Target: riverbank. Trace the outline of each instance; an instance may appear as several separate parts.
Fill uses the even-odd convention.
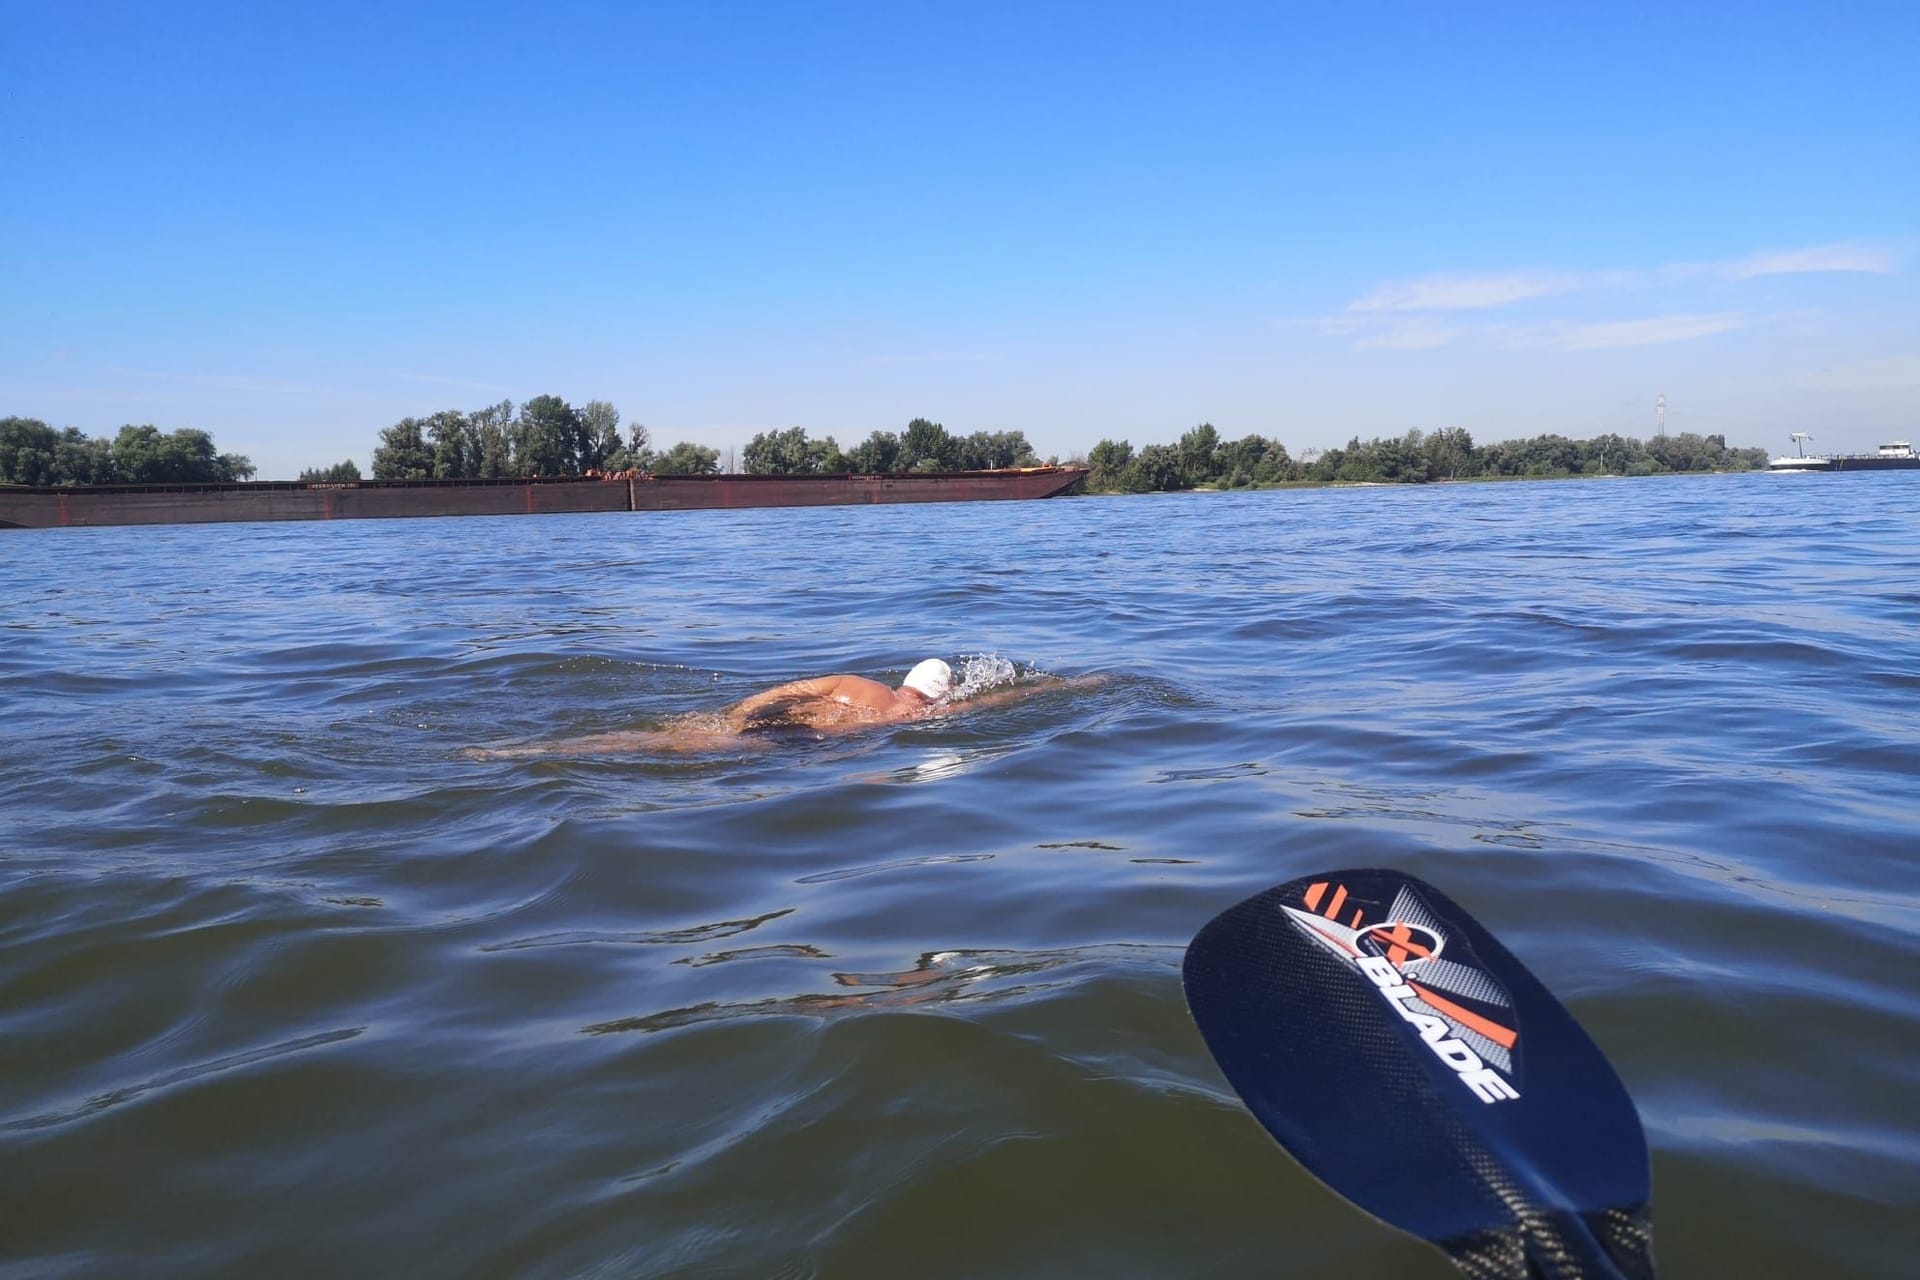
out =
[[[1197,485],[1186,488],[1155,490],[1083,487],[1080,492],[1087,496],[1138,496],[1157,493],[1242,493],[1246,492],[1376,488],[1427,488],[1444,486],[1521,483],[1536,481],[1615,480],[1755,474],[1759,469],[1716,468],[1696,471],[1668,471],[1633,474],[1617,472],[1532,475],[1495,475],[1448,477],[1429,480],[1290,480],[1248,484],[1243,486]]]

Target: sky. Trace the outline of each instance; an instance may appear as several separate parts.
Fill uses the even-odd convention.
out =
[[[1663,393],[1668,426],[1786,452],[1797,429],[1824,451],[1862,451],[1920,428],[1920,3],[1583,5],[874,3],[140,4],[0,2],[0,411],[109,436],[125,423],[202,428],[274,479],[352,457],[365,469],[381,429],[404,417],[548,394],[611,402],[662,446],[682,440],[735,450],[756,433],[796,425],[846,446],[924,415],[959,433],[1021,429],[1043,456],[1081,454],[1102,438],[1166,443],[1205,420],[1230,439],[1256,432],[1302,450],[1458,425],[1482,442],[1546,433],[1651,435]]]

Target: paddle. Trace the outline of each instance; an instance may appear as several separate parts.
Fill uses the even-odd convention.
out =
[[[1271,888],[1225,911],[1204,927],[1187,950],[1182,976],[1190,1010],[1221,1070],[1268,1132],[1319,1180],[1376,1217],[1440,1247],[1465,1274],[1484,1280],[1652,1279],[1648,1153],[1635,1107],[1609,1064],[1563,1006],[1498,941],[1445,895],[1411,876],[1384,870],[1355,870],[1304,878]]]

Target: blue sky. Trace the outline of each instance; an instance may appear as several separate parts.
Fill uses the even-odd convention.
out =
[[[795,423],[848,444],[924,414],[959,432],[1021,428],[1044,454],[1081,452],[1103,437],[1168,442],[1199,421],[1305,448],[1457,424],[1484,441],[1543,432],[1651,434],[1655,395],[1667,393],[1670,425],[1782,450],[1794,429],[1835,450],[1920,434],[1920,4],[1546,6],[993,4],[90,4],[0,6],[0,410],[107,434],[126,421],[205,428],[275,478],[351,456],[365,466],[380,429],[403,416],[547,393],[611,401],[663,444],[686,438],[722,448]]]

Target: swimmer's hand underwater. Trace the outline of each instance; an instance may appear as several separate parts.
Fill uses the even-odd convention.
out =
[[[917,664],[897,689],[858,675],[838,674],[794,681],[757,693],[714,714],[691,716],[660,730],[615,732],[501,749],[471,748],[461,753],[464,757],[485,760],[561,755],[707,751],[774,746],[781,740],[775,730],[795,730],[816,737],[923,719],[1013,702],[1050,689],[1095,686],[1107,677],[1097,675],[1068,679],[1051,676],[978,695],[957,703],[946,701],[952,687],[952,669],[938,658]]]

